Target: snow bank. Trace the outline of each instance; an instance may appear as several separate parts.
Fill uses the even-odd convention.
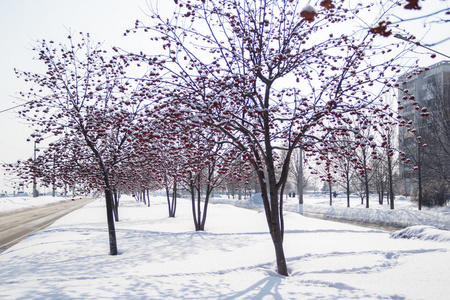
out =
[[[262,196],[261,198],[261,193],[256,193],[251,197],[247,199],[242,199],[234,202],[234,205],[238,207],[245,208],[249,209],[260,210],[264,208],[263,203]]]
[[[361,205],[360,198],[353,196],[351,199],[351,207],[347,207],[345,194],[333,199],[333,205],[329,206],[329,198],[323,194],[311,194],[304,196],[304,204],[299,206],[297,198],[284,198],[284,212],[291,212],[300,213],[305,216],[315,216],[333,220],[351,221],[357,223],[366,223],[380,226],[402,228],[418,225],[423,225],[432,226],[444,230],[450,230],[450,207],[424,207],[419,211],[415,203],[403,196],[396,197],[395,203],[395,209],[391,210],[389,205],[385,202],[382,206],[372,198],[370,202],[370,207],[366,209],[365,204]],[[261,194],[259,193],[248,199],[236,200],[230,199],[228,203],[239,207],[259,210],[263,209]],[[218,197],[211,202],[214,203],[227,203],[227,199]]]
[[[328,207],[314,206],[304,205],[304,215],[318,216],[322,216],[329,219],[346,220],[357,222],[374,224],[381,226],[404,227],[419,225],[425,225],[434,226],[446,230],[450,229],[450,215],[449,211],[443,212],[437,208],[430,210],[422,210],[422,211],[400,208],[392,210],[384,208],[351,208],[330,206]]]
[[[403,238],[410,239],[430,240],[440,242],[450,242],[450,232],[448,231],[440,230],[435,227],[429,226],[411,226],[401,230],[391,233],[391,237],[395,239]]]

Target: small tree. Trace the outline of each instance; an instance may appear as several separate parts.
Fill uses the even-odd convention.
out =
[[[344,188],[346,192],[347,202],[347,207],[350,207],[350,203],[351,183],[353,179],[356,174],[357,166],[357,160],[355,157],[356,151],[356,147],[355,143],[353,139],[353,134],[347,133],[342,140],[338,141],[339,146],[341,150],[346,152],[346,155],[343,155],[337,158],[337,168],[338,174],[336,177],[337,184]]]
[[[106,51],[100,48],[101,44],[93,44],[89,39],[89,35],[82,35],[78,43],[69,35],[67,44],[55,45],[53,41],[43,41],[34,49],[38,54],[38,59],[46,66],[46,72],[42,74],[35,74],[28,72],[17,71],[18,76],[35,84],[29,91],[20,93],[28,101],[24,109],[20,114],[37,127],[34,137],[38,143],[48,134],[61,137],[42,154],[42,160],[51,165],[53,161],[62,162],[58,169],[65,168],[70,172],[57,174],[67,183],[71,175],[73,181],[82,181],[84,186],[104,191],[106,200],[107,217],[110,247],[110,254],[117,255],[117,248],[113,215],[114,202],[113,197],[116,182],[123,177],[121,167],[133,153],[129,137],[137,131],[140,101],[126,94],[129,83],[123,79],[125,72],[125,65],[119,58],[106,56]]]
[[[194,223],[196,231],[204,231],[209,201],[213,189],[221,185],[225,178],[232,175],[233,168],[231,166],[238,157],[236,151],[229,147],[224,143],[218,142],[221,140],[217,132],[211,131],[207,128],[195,127],[196,131],[190,131],[191,135],[190,142],[184,145],[189,147],[187,159],[185,163],[183,180],[191,195],[192,209]],[[203,201],[203,209],[201,204]]]

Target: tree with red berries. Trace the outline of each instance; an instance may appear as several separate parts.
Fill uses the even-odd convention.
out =
[[[172,105],[183,105],[198,115],[201,124],[222,132],[227,142],[240,151],[257,173],[265,210],[265,215],[275,249],[278,273],[288,276],[288,271],[283,246],[284,231],[283,208],[283,194],[288,178],[290,162],[295,149],[300,147],[305,151],[339,151],[339,147],[323,143],[331,136],[340,134],[344,131],[358,132],[358,125],[351,120],[367,119],[375,115],[388,119],[393,115],[388,106],[381,103],[381,96],[392,84],[393,77],[399,69],[394,62],[396,56],[389,47],[376,48],[373,33],[358,34],[346,23],[354,21],[356,15],[367,8],[359,3],[353,7],[345,1],[322,1],[317,8],[299,6],[298,1],[276,1],[217,0],[213,1],[176,1],[179,9],[169,21],[155,13],[152,17],[150,26],[138,21],[135,30],[152,31],[151,40],[162,45],[161,55],[135,54],[133,59],[146,64],[150,70],[147,79],[165,85],[164,95],[170,95]],[[329,27],[342,29],[339,34],[330,34]],[[282,150],[287,154],[283,159],[279,154]]]
[[[69,35],[67,44],[56,45],[53,41],[43,41],[34,49],[38,54],[38,59],[46,66],[46,72],[39,74],[23,71],[17,71],[18,76],[34,84],[29,92],[22,92],[21,95],[28,101],[21,113],[36,129],[34,135],[36,143],[42,142],[43,136],[53,135],[56,139],[40,156],[42,171],[36,175],[56,174],[44,171],[54,168],[58,171],[57,175],[63,183],[67,182],[74,183],[78,181],[86,188],[103,191],[105,195],[110,248],[110,254],[117,255],[117,249],[113,212],[113,193],[119,183],[127,176],[124,171],[130,169],[124,167],[135,157],[130,137],[141,130],[141,117],[142,97],[137,97],[131,92],[127,93],[131,85],[125,78],[125,63],[118,57],[108,56],[101,46],[90,41],[89,36],[81,34],[78,40]]]
[[[183,130],[179,131],[177,135],[179,139],[178,143],[179,147],[175,147],[176,151],[175,160],[170,159],[166,160],[170,164],[174,161],[178,161],[177,167],[174,172],[180,182],[189,192],[191,196],[192,211],[195,229],[197,231],[204,231],[210,197],[214,189],[220,186],[226,179],[233,178],[239,180],[245,179],[244,174],[235,174],[236,164],[240,162],[242,153],[237,148],[230,147],[224,134],[213,127],[203,124],[202,117],[188,108],[181,113],[182,117],[178,123]]]

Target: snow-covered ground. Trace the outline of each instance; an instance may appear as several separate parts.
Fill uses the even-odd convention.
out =
[[[180,199],[176,218],[168,218],[167,206],[163,197],[153,197],[151,208],[124,196],[120,208],[121,221],[115,224],[120,255],[110,257],[106,224],[105,202],[100,199],[64,217],[46,229],[38,232],[0,254],[0,299],[447,299],[450,294],[450,241],[449,232],[425,226],[416,226],[391,234],[385,231],[304,217],[298,213],[286,211],[285,251],[290,273],[289,277],[279,276],[275,271],[274,252],[263,213],[259,210],[250,210],[227,204],[210,204],[205,232],[194,232],[190,201]],[[217,199],[213,202],[231,202],[226,199]],[[410,210],[412,214],[419,215],[423,213]],[[316,199],[318,208],[322,200]]]
[[[391,210],[389,205],[385,200],[383,205],[379,205],[376,195],[371,195],[370,208],[366,209],[365,204],[361,204],[360,198],[352,195],[351,202],[351,207],[347,208],[346,195],[342,194],[333,199],[333,205],[329,206],[329,197],[325,194],[306,194],[304,197],[304,205],[299,207],[297,198],[286,197],[284,200],[284,209],[287,211],[301,213],[306,216],[317,216],[329,219],[342,220],[349,220],[355,222],[375,224],[380,226],[405,227],[417,225],[427,225],[435,227],[439,229],[450,230],[450,206],[430,208],[423,206],[421,211],[418,211],[417,204],[402,196],[397,196],[395,200],[395,209]],[[41,196],[37,198],[27,197],[0,197],[0,214],[40,206],[47,205],[55,202],[68,201],[75,198],[70,196],[66,197]],[[222,196],[214,197],[210,202],[214,203],[231,204],[240,207],[261,210],[263,207],[261,198],[257,195],[250,198],[239,200]]]
[[[60,197],[44,196],[40,196],[36,198],[24,196],[18,196],[16,197],[0,197],[0,215],[3,213],[7,213],[21,210],[25,209],[29,209],[34,207],[38,207],[51,204],[56,202],[69,201],[73,199],[80,198],[78,197]]]
[[[395,209],[391,210],[385,198],[383,205],[378,204],[378,200],[377,195],[371,195],[369,202],[369,209],[365,208],[365,203],[361,204],[360,198],[356,196],[352,196],[350,200],[350,208],[347,207],[347,200],[346,195],[342,194],[332,199],[333,205],[329,205],[329,197],[325,194],[306,194],[304,197],[304,204],[299,207],[297,198],[285,198],[284,210],[292,212],[300,212],[307,216],[318,216],[328,218],[326,219],[349,220],[356,222],[369,223],[384,226],[400,227],[402,228],[415,225],[427,225],[436,227],[440,229],[450,230],[450,206],[440,207],[427,207],[423,206],[421,211],[418,211],[418,204],[403,196],[397,196],[394,202]],[[218,198],[215,202],[230,203],[243,207],[250,207],[258,209],[263,209],[262,202],[258,197],[252,197],[254,198],[235,201],[224,198]]]

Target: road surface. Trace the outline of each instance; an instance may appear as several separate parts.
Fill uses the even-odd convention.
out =
[[[22,211],[3,214],[0,215],[0,253],[31,234],[48,226],[63,216],[73,211],[78,209],[87,204],[96,200],[91,198],[79,199],[72,201],[59,202],[40,207],[27,209]]]

